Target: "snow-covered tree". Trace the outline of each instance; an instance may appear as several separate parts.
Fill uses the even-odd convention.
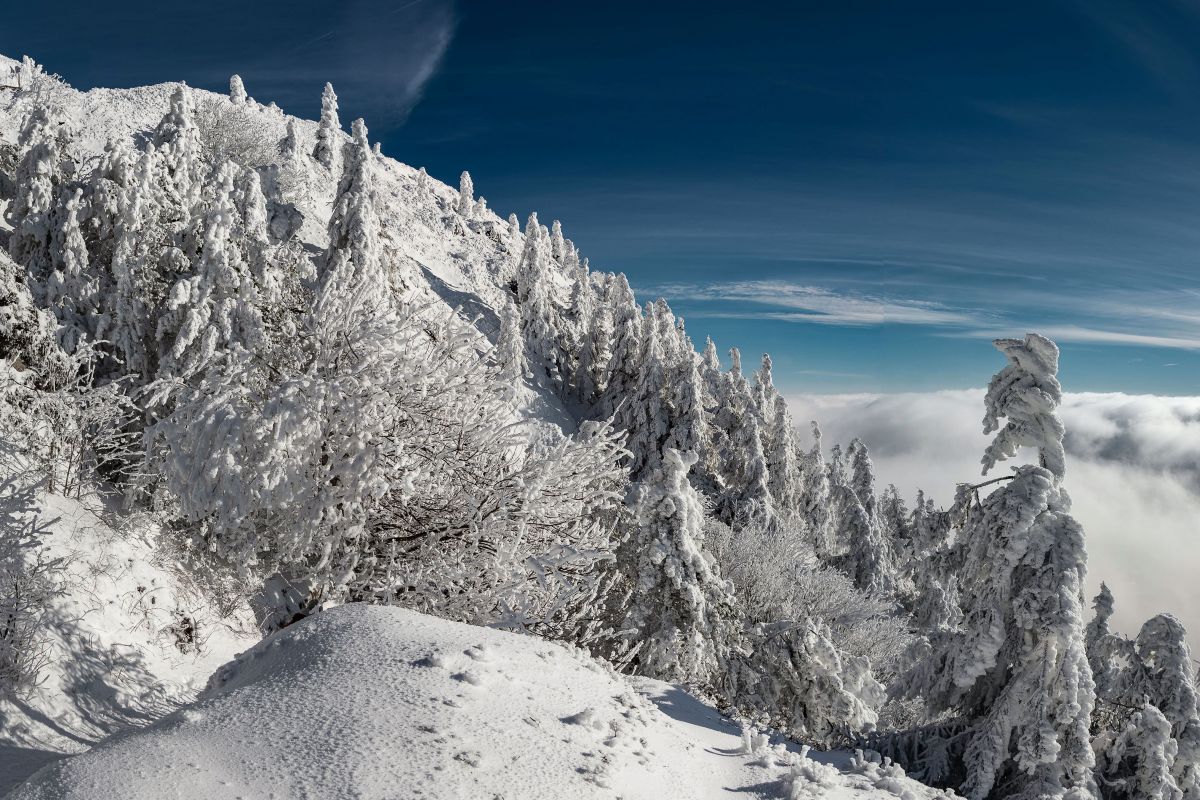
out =
[[[11,180],[15,193],[5,212],[5,219],[13,228],[8,240],[8,252],[16,262],[26,268],[35,298],[39,303],[46,304],[46,286],[58,262],[53,241],[58,224],[57,215],[61,194],[76,168],[71,152],[72,131],[61,115],[43,104],[38,104],[25,121],[18,138],[18,157]]]
[[[1102,582],[1099,592],[1093,600],[1094,616],[1085,629],[1085,645],[1097,692],[1098,698],[1104,699],[1117,689],[1116,684],[1119,666],[1116,662],[1116,657],[1122,648],[1122,639],[1111,632],[1108,622],[1114,611],[1114,598],[1108,586]]]
[[[994,345],[1009,358],[1010,364],[994,376],[989,385],[985,402],[984,433],[996,433],[983,458],[983,475],[999,461],[1013,457],[1021,446],[1037,447],[1041,465],[1061,481],[1065,471],[1064,428],[1054,409],[1061,403],[1062,391],[1056,376],[1059,349],[1051,340],[1036,334],[1029,334],[1023,339],[997,339]],[[1006,421],[1002,427],[999,420],[1003,417]]]
[[[1086,564],[1082,527],[1069,515],[1069,500],[1061,487],[1063,429],[1055,414],[1058,397],[1057,348],[1046,338],[1031,333],[1023,340],[995,341],[1010,363],[993,381],[987,396],[986,428],[993,431],[1004,417],[1010,422],[989,448],[985,463],[1019,443],[1039,449],[1039,464],[1018,467],[1009,481],[983,500],[958,536],[961,553],[958,577],[965,614],[960,629],[931,635],[927,652],[908,677],[907,691],[924,696],[932,713],[957,713],[967,726],[958,736],[966,778],[961,788],[967,797],[979,800],[991,796],[1096,798],[1095,761],[1089,738],[1089,721],[1094,701],[1094,685],[1086,653],[1081,593]]]
[[[535,214],[531,214],[526,229],[526,245],[517,273],[517,298],[521,313],[521,328],[526,344],[526,351],[532,362],[538,366],[555,386],[563,380],[558,350],[559,332],[559,319],[553,300],[554,284],[547,260],[546,244]]]
[[[320,116],[314,149],[312,155],[317,162],[332,172],[336,173],[339,163],[342,135],[338,113],[338,104],[336,94],[331,83],[326,83],[322,95]]]
[[[867,659],[848,655],[834,647],[827,627],[812,620],[756,625],[747,636],[753,655],[737,659],[740,663],[731,667],[729,676],[734,683],[727,691],[742,712],[763,716],[768,723],[783,727],[794,738],[829,747],[840,736],[873,728],[878,719],[877,709],[887,697],[884,688],[874,677]]]
[[[91,267],[86,243],[80,226],[79,215],[82,202],[82,189],[76,189],[63,206],[62,222],[55,238],[55,255],[56,266],[43,287],[43,302],[54,311],[60,322],[59,341],[67,352],[74,352],[82,342],[94,333],[100,297],[99,282]]]
[[[1160,614],[1146,621],[1135,640],[1138,663],[1132,676],[1126,679],[1124,693],[1127,697],[1141,695],[1160,711],[1170,725],[1171,736],[1176,741],[1178,753],[1171,771],[1177,785],[1187,800],[1200,799],[1200,708],[1193,662],[1184,626],[1172,614]]]
[[[465,170],[461,173],[460,180],[457,210],[459,214],[465,218],[471,218],[474,208],[474,188],[472,179],[468,171]]]
[[[769,354],[763,353],[760,369],[754,374],[754,400],[760,418],[765,425],[770,425],[775,416],[775,406],[779,398],[779,394],[773,383],[773,363]]]
[[[1182,800],[1185,796],[1173,777],[1179,747],[1172,737],[1171,725],[1159,710],[1147,701],[1140,711],[1133,715],[1128,724],[1112,744],[1100,756],[1107,766],[1100,776],[1104,797],[1110,800],[1150,800]]]
[[[642,342],[644,323],[641,312],[626,278],[623,274],[618,274],[609,280],[606,300],[613,314],[613,336],[609,360],[602,383],[606,387],[601,406],[601,414],[615,418],[619,429],[629,430],[633,428],[635,411],[632,399],[636,393],[641,371],[639,361],[643,349]]]
[[[514,304],[506,303],[500,311],[500,326],[496,347],[496,358],[504,378],[515,386],[524,380],[532,378],[525,354],[525,341],[520,329],[520,316],[519,311]]]
[[[761,515],[768,520],[774,517],[774,511],[769,488],[770,478],[763,443],[763,437],[752,389],[742,372],[740,352],[733,347],[730,351],[731,368],[722,378],[720,409],[713,422],[725,433],[723,468],[723,481],[726,486],[725,494],[720,501],[720,516],[729,522]]]
[[[801,471],[800,515],[804,522],[810,540],[817,555],[826,559],[830,554],[833,546],[834,536],[830,497],[830,484],[822,450],[822,435],[817,422],[811,421],[811,427],[813,438],[813,445],[804,458]]]
[[[704,385],[700,359],[679,320],[675,333],[678,338],[678,346],[673,349],[672,362],[668,366],[668,396],[670,428],[665,445],[683,452],[693,452],[698,456],[694,470],[694,481],[706,491],[714,490],[717,466],[705,408]]]
[[[155,280],[158,255],[164,232],[159,224],[161,194],[156,191],[155,178],[156,151],[151,143],[136,162],[130,182],[121,195],[119,214],[116,224],[116,241],[111,264],[111,296],[107,299],[97,336],[111,342],[114,353],[121,362],[123,373],[138,375],[144,382],[153,378],[151,354],[153,344],[155,293],[152,287]]]
[[[766,454],[769,479],[768,486],[776,508],[782,513],[800,513],[802,489],[800,455],[788,409],[780,397],[768,405],[773,408],[773,417],[769,421],[769,427],[766,438],[769,447]]]
[[[560,264],[565,264],[567,250],[560,221],[556,219],[552,223],[550,237],[549,241],[551,258]]]
[[[239,358],[258,349],[263,339],[263,321],[260,301],[252,272],[242,248],[254,243],[239,223],[234,181],[236,166],[226,162],[216,177],[215,195],[205,217],[202,251],[193,272],[177,281],[172,287],[157,332],[162,348],[159,360],[159,377],[168,380],[187,380],[208,368],[216,360],[228,356]]]
[[[187,84],[179,84],[171,95],[169,109],[154,130],[152,140],[157,156],[153,163],[157,179],[160,183],[162,199],[159,204],[170,222],[182,224],[188,220],[193,204],[199,199],[201,186],[206,170],[200,151],[200,133],[195,121],[195,108],[191,92]]]
[[[285,166],[296,164],[299,160],[301,149],[298,134],[295,127],[295,119],[289,118],[287,124],[285,135],[280,141],[278,147],[281,164]]]
[[[229,96],[231,101],[235,104],[245,104],[248,100],[248,96],[241,78],[239,75],[235,74],[231,76],[229,83]]]
[[[638,655],[638,672],[664,680],[704,684],[711,680],[723,653],[732,603],[729,587],[716,573],[703,551],[704,515],[702,500],[687,478],[696,456],[667,448],[658,467],[638,489],[634,504],[635,528],[618,553],[624,570],[633,583],[633,595],[624,626],[636,630],[643,645]]]

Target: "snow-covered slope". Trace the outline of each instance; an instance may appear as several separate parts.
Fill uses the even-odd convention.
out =
[[[258,639],[247,610],[223,616],[197,587],[156,550],[154,528],[129,517],[123,518],[123,530],[115,530],[83,502],[54,495],[42,497],[40,516],[51,524],[44,540],[46,559],[63,559],[65,569],[54,577],[56,593],[48,607],[48,659],[39,684],[26,698],[0,701],[0,791],[6,790],[47,761],[64,754],[80,752],[113,733],[146,724],[192,700],[215,668]]]
[[[586,656],[537,639],[444,621],[401,609],[352,605],[317,615],[266,640],[218,671],[198,702],[137,733],[112,738],[87,753],[49,765],[9,796],[14,800],[127,798],[131,800],[253,798],[446,798],[690,798],[924,798],[938,794],[901,776],[899,771],[848,758],[824,763],[779,749],[746,747],[738,728],[677,688],[641,682],[642,693]]]
[[[475,319],[480,335],[494,342],[499,326],[498,308],[511,301],[507,287],[524,246],[524,238],[491,210],[476,212],[468,222],[455,211],[459,191],[429,176],[419,182],[419,169],[380,155],[376,177],[382,251],[392,269],[416,276],[414,291],[430,302],[460,308],[464,318]],[[109,140],[128,147],[141,147],[168,109],[170,96],[178,83],[123,89],[96,88],[83,93],[58,82],[46,82],[53,103],[72,122],[86,167],[92,167]],[[251,102],[237,108],[234,124],[243,134],[234,138],[272,148],[285,136],[289,120],[294,121],[302,152],[311,152],[316,140],[317,123],[288,115],[276,107]],[[307,191],[288,198],[303,213],[304,223],[297,234],[312,253],[327,245],[326,226],[338,178],[312,163],[303,183]],[[576,419],[552,393],[536,385],[519,394],[525,418],[571,433]],[[16,142],[23,122],[36,103],[44,99],[33,94],[0,90],[0,144]],[[193,88],[192,97],[197,109],[209,105],[226,111],[233,108],[224,96]],[[0,55],[0,77],[18,62]],[[321,87],[314,86],[314,107]],[[564,279],[560,289],[565,295],[569,288]]]

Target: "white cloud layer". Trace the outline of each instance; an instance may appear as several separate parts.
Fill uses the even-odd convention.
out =
[[[1088,393],[1066,395],[1061,413],[1067,428],[1068,473],[1065,484],[1073,500],[1073,512],[1086,529],[1090,564],[1087,586],[1089,600],[1104,579],[1117,597],[1116,628],[1131,636],[1151,615],[1168,610],[1185,622],[1195,646],[1200,645],[1200,547],[1200,398]],[[827,446],[860,436],[870,448],[881,486],[892,482],[910,499],[920,487],[942,504],[951,501],[956,483],[980,479],[980,458],[988,440],[982,433],[983,390],[880,395],[802,395],[787,398],[798,424],[814,418],[821,424]]]

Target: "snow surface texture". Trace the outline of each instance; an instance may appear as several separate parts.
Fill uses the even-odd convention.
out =
[[[317,615],[271,637],[216,672],[199,701],[138,732],[113,738],[82,755],[52,763],[8,796],[13,800],[124,798],[131,800],[253,798],[306,799],[383,798],[696,798],[930,798],[944,795],[905,778],[899,769],[848,756],[817,760],[767,743],[766,737],[744,736],[736,725],[675,687],[651,681],[628,682],[582,654],[537,639],[450,622],[396,608],[350,605]]]
[[[43,764],[63,754],[79,753],[113,733],[140,727],[194,699],[213,670],[258,638],[247,612],[224,619],[192,584],[155,552],[152,528],[131,524],[127,530],[115,531],[83,503],[51,494],[42,499],[42,519],[54,521],[45,540],[47,557],[65,559],[66,571],[55,580],[60,594],[51,601],[48,636],[49,660],[40,684],[28,698],[0,702],[0,791],[6,791]]]

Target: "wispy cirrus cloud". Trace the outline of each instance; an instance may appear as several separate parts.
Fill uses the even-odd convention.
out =
[[[1200,338],[1141,334],[1115,330],[1108,330],[1072,325],[1038,325],[1037,331],[1059,342],[1068,342],[1106,344],[1115,344],[1193,350],[1200,350]],[[995,338],[1006,334],[997,330],[982,330],[971,332],[980,337]]]
[[[675,303],[687,304],[689,317],[777,321],[851,327],[898,325],[926,327],[939,336],[963,336],[987,339],[1011,335],[1016,330],[1035,330],[1062,342],[1120,345],[1200,351],[1200,315],[1191,309],[1200,299],[1192,291],[1127,293],[1119,300],[1108,294],[1087,295],[1028,291],[996,292],[990,308],[980,309],[908,297],[866,293],[855,289],[832,288],[782,280],[749,280],[690,284],[668,283],[644,288]]]
[[[667,284],[653,287],[653,291],[669,299],[730,304],[751,304],[761,309],[732,311],[720,308],[692,311],[691,316],[768,319],[845,326],[864,326],[890,324],[941,326],[960,326],[977,324],[983,316],[944,307],[932,302],[847,293],[821,287],[782,281],[759,280],[715,283],[703,285]]]

